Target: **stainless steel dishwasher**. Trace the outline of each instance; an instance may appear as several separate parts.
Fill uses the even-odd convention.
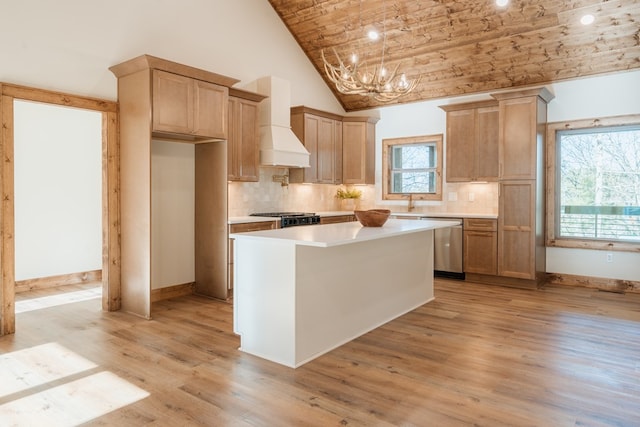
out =
[[[427,217],[422,217],[421,220],[440,221],[454,221],[459,224],[451,227],[436,229],[434,231],[434,276],[465,279],[463,268],[463,220],[459,218]]]

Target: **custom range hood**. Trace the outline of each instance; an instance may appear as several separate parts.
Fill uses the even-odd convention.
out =
[[[269,97],[261,101],[259,110],[260,150],[260,164],[266,166],[293,167],[303,168],[309,166],[309,153],[290,128],[290,83],[286,80],[271,76],[261,78],[246,86],[247,89]]]

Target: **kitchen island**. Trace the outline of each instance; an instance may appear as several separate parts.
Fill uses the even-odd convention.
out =
[[[363,227],[357,222],[307,226],[234,234],[235,281],[234,296],[234,331],[242,337],[240,350],[290,367],[295,368],[389,321],[433,300],[433,229],[455,225],[446,221],[402,220],[389,219],[383,227]]]

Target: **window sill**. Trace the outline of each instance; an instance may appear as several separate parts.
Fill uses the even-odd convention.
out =
[[[604,250],[605,251],[634,252],[640,252],[640,243],[627,242],[595,240],[581,239],[549,239],[545,242],[547,247],[555,247],[579,249]]]

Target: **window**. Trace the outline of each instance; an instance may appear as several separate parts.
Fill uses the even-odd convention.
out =
[[[442,188],[441,178],[442,174],[442,135],[388,139],[383,140],[383,200],[405,199],[409,194],[416,200],[441,200]]]
[[[550,125],[553,131],[554,148],[548,152],[552,155],[550,164],[555,166],[555,176],[550,177],[549,182],[555,184],[553,204],[553,218],[548,235],[551,245],[562,246],[573,246],[570,241],[579,242],[581,247],[612,249],[614,244],[622,247],[640,243],[640,120],[636,116],[635,120],[617,118],[601,120],[595,123],[573,122],[564,126]],[[592,241],[587,245],[584,241]]]

